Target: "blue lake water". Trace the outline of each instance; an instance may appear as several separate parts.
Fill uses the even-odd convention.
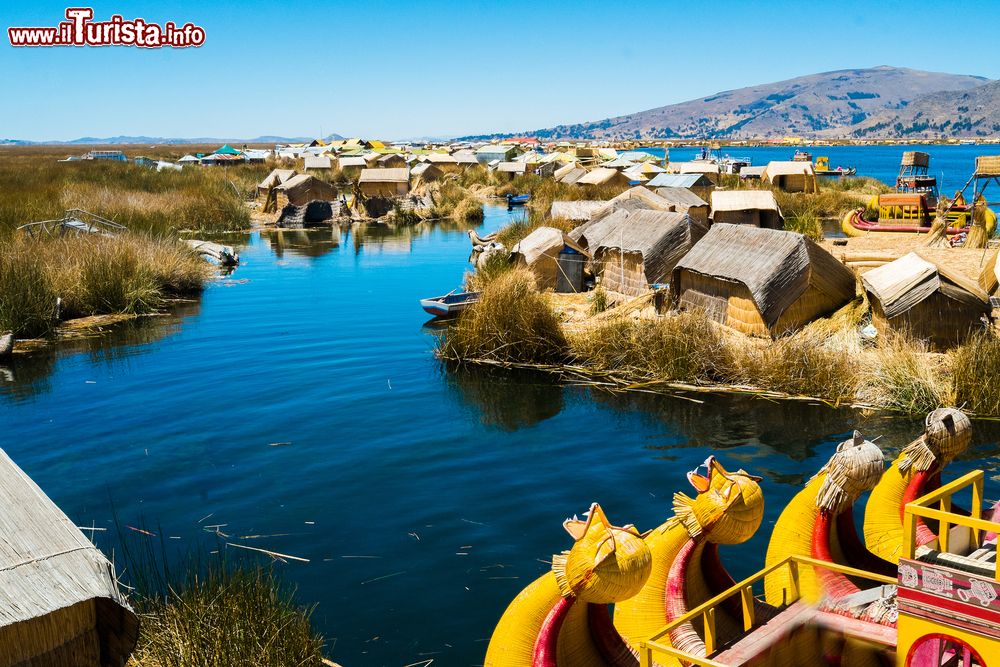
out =
[[[110,529],[98,535],[101,545],[116,551],[113,518],[161,534],[170,551],[212,551],[270,562],[268,557],[226,546],[227,541],[309,559],[276,565],[304,604],[316,604],[315,622],[328,638],[330,656],[348,667],[409,664],[434,657],[434,665],[481,665],[493,624],[520,589],[546,569],[545,559],[570,545],[560,521],[599,500],[613,521],[651,528],[669,517],[672,492],[686,488],[685,474],[714,451],[728,467],[743,467],[763,477],[767,519],[753,541],[723,551],[737,579],[761,567],[771,524],[791,497],[853,429],[858,427],[892,453],[919,433],[920,423],[818,406],[703,396],[686,399],[642,394],[619,396],[556,385],[541,376],[447,372],[432,356],[436,337],[417,300],[459,286],[470,246],[463,229],[420,226],[393,232],[377,228],[255,234],[241,238],[243,263],[232,275],[209,286],[200,302],[120,329],[104,338],[76,342],[0,369],[0,445],[78,524]],[[956,472],[980,466],[997,475],[999,428],[989,423],[976,423],[976,448],[954,466]],[[481,234],[510,220],[504,209],[490,206]]]
[[[894,186],[903,152],[915,150],[927,152],[931,156],[929,173],[937,178],[941,193],[950,195],[963,187],[973,172],[975,156],[1000,154],[1000,146],[948,145],[866,146],[775,146],[749,147],[723,145],[717,152],[720,156],[751,157],[752,164],[762,166],[773,160],[791,160],[797,148],[810,152],[814,159],[820,156],[829,157],[831,167],[856,167],[859,175],[872,177]],[[680,147],[670,149],[670,160],[679,162],[695,159],[701,148]],[[646,148],[648,152],[662,156],[663,148]]]

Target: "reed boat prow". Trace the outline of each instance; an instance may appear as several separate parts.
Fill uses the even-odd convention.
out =
[[[990,667],[1000,654],[1000,574],[995,552],[1000,524],[992,521],[996,507],[984,508],[984,473],[977,470],[942,486],[921,486],[923,495],[884,509],[897,512],[902,527],[898,563],[886,563],[867,551],[856,535],[851,512],[855,503],[899,467],[898,459],[886,472],[880,448],[855,431],[787,507],[772,536],[766,568],[739,582],[729,579],[719,559],[718,545],[743,542],[756,531],[763,506],[759,480],[742,471],[729,472],[713,457],[687,476],[697,495],[675,494],[673,517],[659,527],[640,535],[633,527],[614,528],[595,504],[586,518],[565,523],[575,542],[572,550],[553,558],[553,570],[525,589],[509,607],[492,638],[485,664],[491,667],[637,667],[701,665],[710,667],[812,665],[927,667]],[[939,468],[967,444],[969,422],[959,410],[947,409],[929,414],[925,433],[906,449],[907,468],[920,473]],[[953,498],[965,492],[970,513],[953,512]],[[614,604],[613,626],[608,623],[607,604]],[[756,591],[766,589],[766,602]]]

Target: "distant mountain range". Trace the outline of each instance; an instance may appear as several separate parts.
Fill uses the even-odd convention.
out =
[[[139,136],[91,137],[84,137],[67,141],[31,141],[12,139],[0,139],[0,145],[124,145],[131,144],[154,145],[197,144],[263,144],[311,142],[315,137],[285,137],[269,135],[265,135],[249,139],[208,137],[184,138]],[[327,141],[341,140],[345,138],[336,134],[331,134],[323,139]]]
[[[517,133],[547,139],[583,139],[616,140],[685,138],[696,139],[716,138],[757,139],[791,136],[827,138],[861,136],[871,137],[976,136],[975,131],[998,134],[992,127],[997,116],[997,106],[990,108],[988,99],[998,100],[997,84],[983,77],[929,72],[897,67],[881,66],[875,68],[843,70],[800,77],[784,81],[721,92],[707,97],[608,119]],[[505,135],[485,135],[461,139],[500,137]],[[964,94],[971,96],[963,102],[959,98]]]
[[[984,85],[962,91],[939,92],[919,98],[902,109],[886,110],[870,117],[852,129],[851,134],[856,137],[875,137],[912,138],[942,136],[964,138],[993,137],[1000,136],[1000,81],[993,81]]]

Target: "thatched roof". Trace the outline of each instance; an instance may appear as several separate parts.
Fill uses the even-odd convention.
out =
[[[672,173],[681,174],[720,174],[720,169],[717,163],[698,161],[692,161],[690,162],[672,162],[668,164],[667,170]]]
[[[123,665],[135,644],[138,632],[138,621],[118,587],[113,566],[76,526],[4,452],[0,451],[0,557],[0,628],[22,624],[20,653],[27,658],[50,653],[49,660],[32,664],[57,664],[58,648],[76,639],[79,631],[93,627],[63,627],[54,622],[39,621],[36,627],[31,622],[54,613],[91,600],[96,603],[96,629],[100,641],[101,665]],[[76,664],[67,659],[64,664]]]
[[[557,255],[565,245],[586,256],[590,256],[589,252],[582,246],[557,228],[543,226],[536,229],[514,246],[512,253],[522,258],[530,268],[536,261],[544,255]]]
[[[530,167],[527,163],[521,162],[507,161],[505,162],[500,162],[496,167],[496,171],[503,173],[511,173],[522,174],[526,172]]]
[[[259,188],[270,188],[283,183],[287,181],[295,175],[295,170],[291,169],[273,169],[258,185]]]
[[[362,170],[359,179],[359,183],[409,183],[409,169],[405,167],[401,168],[366,168]]]
[[[805,161],[770,161],[762,173],[762,178],[767,179],[779,176],[800,175],[815,176],[814,168],[811,162]]]
[[[835,301],[846,302],[855,296],[855,283],[854,273],[843,264],[808,238],[796,233],[742,225],[719,224],[714,226],[675,267],[672,284],[677,285],[680,270],[689,271],[710,277],[744,284],[750,292],[766,326],[772,328],[781,315],[812,286]]]
[[[708,230],[707,225],[693,220],[685,213],[650,210],[631,211],[620,209],[592,227],[584,236],[587,247],[596,256],[606,249],[619,249],[623,251],[640,253],[643,257],[643,265],[648,283],[665,282],[676,264]]]
[[[431,153],[424,156],[424,157],[427,162],[439,164],[458,164],[459,162],[458,158],[453,155],[442,153]],[[476,162],[475,156],[470,154],[467,156],[472,162]]]
[[[331,169],[331,158],[327,155],[318,156],[311,155],[304,157],[304,169]]]
[[[359,167],[363,168],[367,166],[367,162],[364,157],[356,156],[347,156],[338,158],[338,164],[341,169],[353,167]]]
[[[566,171],[560,175],[554,175],[558,182],[566,184],[573,184],[578,182],[581,178],[587,174],[587,170],[574,164],[570,164],[565,166]],[[557,174],[563,169],[559,169],[556,173]]]
[[[557,201],[553,202],[550,210],[550,217],[555,218],[563,218],[576,221],[588,221],[598,212],[607,207],[608,202],[601,200],[580,200],[578,201]]]
[[[711,193],[711,203],[713,211],[730,211],[763,210],[780,212],[777,202],[772,191],[768,190],[745,190],[723,191],[716,190]]]
[[[687,188],[677,187],[662,187],[657,189],[655,194],[662,200],[668,203],[674,210],[681,211],[685,211],[691,208],[704,207],[708,207],[708,203],[703,200]]]
[[[639,210],[652,210],[652,207],[643,199],[637,197],[620,200],[612,200],[605,202],[603,207],[593,213],[590,219],[568,233],[571,238],[584,244],[588,243],[583,238],[591,228],[602,223],[608,218],[617,212],[623,210],[629,212]],[[596,235],[591,234],[592,237]]]
[[[613,206],[620,202],[635,199],[639,199],[653,209],[664,211],[669,211],[674,210],[672,203],[667,199],[643,186],[634,186],[616,196],[605,204]]]
[[[599,167],[588,172],[579,178],[576,183],[582,185],[601,185],[609,182],[619,176],[619,172],[615,169]]]
[[[710,180],[705,174],[686,174],[665,173],[654,176],[646,185],[651,188],[668,187],[682,187],[687,188],[712,185]]]
[[[900,258],[865,273],[861,278],[865,288],[877,298],[886,317],[891,319],[907,311],[940,290],[948,296],[961,302],[988,308],[989,298],[976,283],[921,256],[914,251]]]
[[[739,176],[744,179],[754,178],[759,179],[763,177],[766,166],[743,166],[739,172]]]

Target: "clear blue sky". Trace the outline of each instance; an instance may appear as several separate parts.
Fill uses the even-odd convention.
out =
[[[523,130],[603,118],[674,103],[724,90],[824,71],[884,64],[1000,78],[996,41],[1000,27],[1000,2],[925,3],[903,2],[596,2],[410,1],[299,2],[294,0],[186,2],[95,2],[95,19],[106,20],[114,13],[158,23],[191,21],[207,29],[206,45],[198,49],[78,48],[11,48],[6,35],[7,26],[56,25],[63,17],[66,3],[2,0],[3,33],[0,59],[0,138],[64,140],[85,136],[142,135],[175,137],[339,134],[391,138]],[[951,35],[941,35],[943,25],[954,26]]]

